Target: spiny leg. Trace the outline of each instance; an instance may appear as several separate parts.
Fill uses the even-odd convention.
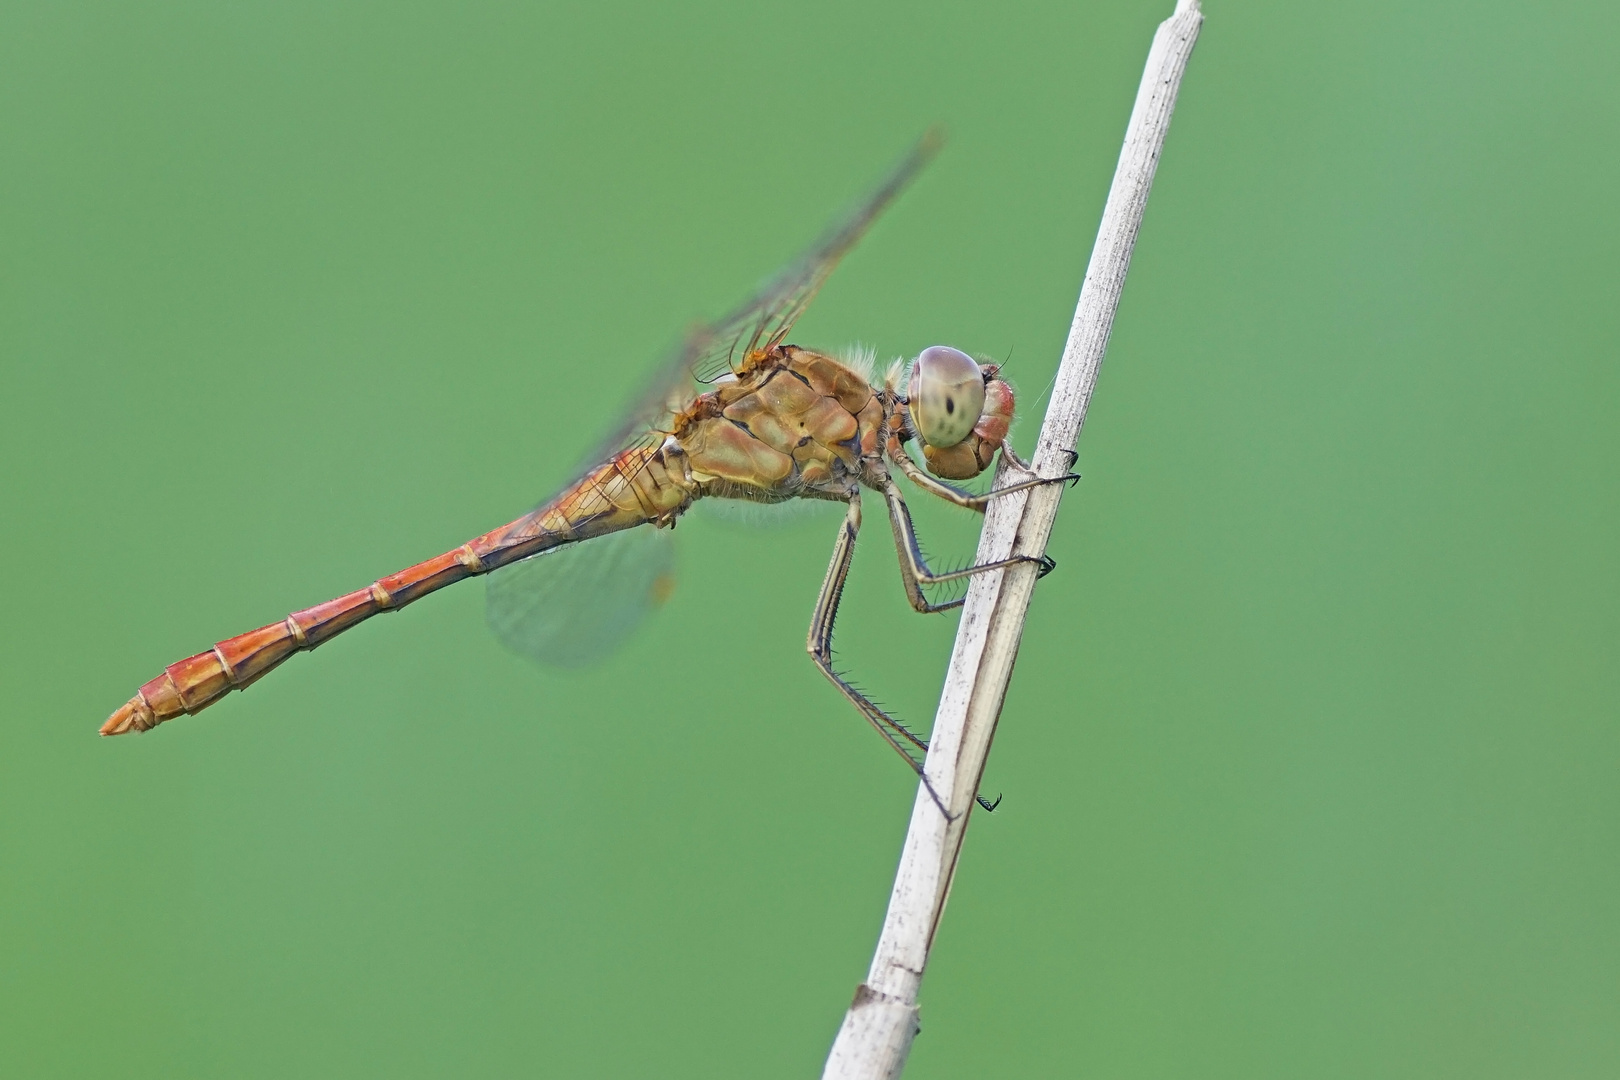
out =
[[[1003,454],[1011,463],[1025,473],[1035,474],[1034,468],[1017,454],[1010,445],[1004,442],[1001,447]],[[1071,471],[1078,462],[1079,456],[1077,450],[1070,448],[1059,451],[1070,458],[1068,467]],[[1071,472],[1062,479],[1077,481],[1081,478],[1081,474]]]
[[[1018,454],[1009,442],[1004,441],[1000,448],[1002,455],[1012,464],[1023,472],[1034,475],[1035,471],[1033,467]],[[1071,468],[1075,462],[1071,460]]]
[[[962,579],[979,573],[1026,563],[1037,563],[1042,577],[1056,566],[1050,557],[1018,556],[957,571],[935,574],[927,567],[907,505],[892,478],[886,485],[884,491],[899,558],[900,573],[908,599],[916,611],[927,614],[953,609],[962,605],[966,597],[939,604],[929,602],[921,586]],[[976,793],[975,800],[987,812],[993,812],[1002,801],[999,795],[993,802]],[[1000,489],[991,496],[1011,489]]]
[[[992,498],[1052,483],[1073,482],[1080,478],[1078,474],[1071,473],[1061,477],[1040,478],[1022,481],[978,495],[942,481],[928,474],[902,448],[891,446],[888,456],[912,482],[925,491],[955,505],[982,512]],[[1004,444],[1001,453],[1023,472],[1028,473],[1034,471]]]
[[[899,559],[901,578],[909,601],[916,611],[927,614],[953,609],[964,603],[964,597],[938,604],[932,603],[922,591],[922,586],[963,579],[976,574],[1026,563],[1038,564],[1042,577],[1056,566],[1048,556],[1016,556],[955,571],[936,573],[930,570],[920,547],[908,507],[894,482],[890,480],[885,486],[884,491]]]
[[[920,757],[927,752],[927,743],[896,721],[836,672],[832,665],[832,636],[838,608],[851,565],[861,521],[860,498],[858,494],[851,499],[845,521],[841,525],[828,571],[818,598],[807,640],[807,650],[819,670],[828,678],[919,777],[940,810],[949,818],[950,813],[925,774]]]

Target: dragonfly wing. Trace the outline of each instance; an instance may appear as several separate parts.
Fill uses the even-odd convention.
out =
[[[878,217],[939,151],[944,136],[936,129],[926,133],[890,173],[866,198],[806,251],[725,316],[695,327],[668,355],[628,410],[622,424],[597,448],[587,464],[594,465],[628,446],[662,440],[675,416],[714,381],[739,367],[749,354],[780,345],[845,254],[851,250]]]
[[[708,499],[696,503],[689,513],[729,526],[741,527],[751,530],[778,530],[796,527],[811,522],[821,523],[843,515],[848,511],[845,503],[803,498],[797,498],[780,503],[763,503],[742,499]]]
[[[669,531],[644,526],[548,551],[491,574],[487,588],[487,621],[504,643],[520,654],[551,666],[578,667],[605,657],[673,587],[674,554]],[[935,155],[943,141],[937,130],[926,134],[876,189],[812,247],[725,316],[694,328],[661,364],[625,413],[625,418],[585,461],[580,476],[629,447],[656,444],[670,433],[674,417],[713,381],[738,368],[750,355],[780,345],[833,270],[888,205]]]
[[[553,549],[490,573],[486,585],[486,619],[493,632],[510,650],[544,665],[576,669],[600,661],[615,651],[649,612],[666,601],[674,585],[675,557],[672,531],[646,525]]]
[[[849,252],[892,201],[936,155],[944,140],[937,128],[926,133],[887,177],[859,204],[798,259],[788,265],[733,312],[700,329],[694,336],[691,363],[695,378],[708,382],[737,368],[752,352],[764,351],[782,343],[844,255]]]

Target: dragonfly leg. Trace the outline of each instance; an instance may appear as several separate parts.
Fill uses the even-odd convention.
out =
[[[1033,466],[1020,457],[1009,443],[1004,442],[1001,447],[1001,452],[1014,466],[1026,473],[1034,475],[1035,471]],[[1072,448],[1061,451],[1070,458],[1068,468],[1072,470],[1077,463],[1079,458],[1078,452]],[[1071,482],[1079,481],[1081,474],[1071,473],[1059,479]],[[1054,482],[1044,480],[1040,482]]]
[[[838,689],[920,778],[936,804],[949,817],[949,812],[925,775],[921,759],[927,750],[927,743],[890,716],[853,686],[834,669],[832,662],[832,638],[837,611],[853,558],[854,548],[861,522],[861,506],[858,494],[850,502],[845,521],[841,523],[831,562],[816,605],[807,640],[807,650],[818,668]]]
[[[975,574],[1032,562],[1038,566],[1043,577],[1055,567],[1055,562],[1047,556],[1016,556],[955,571],[936,573],[929,569],[920,547],[908,507],[892,479],[884,489],[899,559],[902,582],[909,601],[916,611],[926,614],[949,610],[963,604],[963,598],[937,604],[928,600],[921,587],[966,578]]]
[[[910,480],[923,490],[955,505],[982,512],[992,498],[1018,491],[1022,491],[1046,484],[1078,481],[1080,474],[1070,473],[1062,477],[1038,478],[1019,482],[978,495],[937,479],[925,471],[902,449],[889,455],[891,459]],[[1032,469],[1007,446],[1003,444],[1002,453],[1024,473],[1033,473]]]

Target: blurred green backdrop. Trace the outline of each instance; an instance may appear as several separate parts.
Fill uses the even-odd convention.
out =
[[[1005,356],[1029,418],[1042,411],[1150,36],[1171,0],[1042,5],[12,4],[0,11],[0,465],[1,470],[0,1071],[13,1076],[814,1076],[875,939],[914,789],[895,761],[810,666],[801,645],[837,515],[762,533],[693,520],[676,597],[611,664],[572,676],[527,667],[485,633],[476,583],[371,625],[208,712],[141,738],[97,740],[99,721],[168,662],[437,552],[521,513],[563,477],[655,355],[693,318],[719,312],[809,240],[933,121],[951,129],[948,151],[845,264],[794,337],[807,345],[873,342],[887,357],[940,341]],[[976,820],[925,992],[912,1076],[1610,1077],[1620,1056],[1618,479],[1619,17],[1613,4],[1209,2],[1082,447],[1083,484],[1066,498],[986,782],[1004,808]],[[908,718],[929,718],[955,624],[909,613],[879,527],[859,556],[839,643],[859,677]],[[940,554],[970,553],[976,523],[930,507],[921,522]]]

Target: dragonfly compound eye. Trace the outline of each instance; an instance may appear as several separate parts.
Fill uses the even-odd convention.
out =
[[[912,365],[908,390],[910,415],[917,433],[926,444],[941,449],[957,445],[970,435],[980,418],[985,400],[984,376],[978,364],[964,352],[947,346],[933,346],[923,350]]]

